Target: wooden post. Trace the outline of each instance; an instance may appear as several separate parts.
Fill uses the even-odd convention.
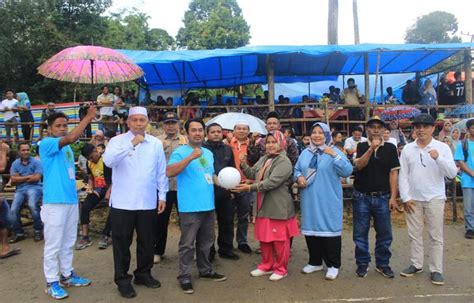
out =
[[[370,87],[369,68],[369,54],[365,52],[364,57],[364,73],[365,103],[365,117],[366,121],[369,117],[370,113]]]
[[[380,61],[380,51],[378,51],[377,59],[376,72],[374,86],[374,91],[373,102],[376,103],[377,89],[379,73]]]
[[[465,83],[465,100],[467,104],[472,104],[473,102],[472,87],[472,62],[471,49],[469,48],[464,51],[464,63]]]
[[[268,99],[270,112],[275,110],[275,106],[274,102],[275,98],[274,75],[274,67],[273,62],[271,59],[270,55],[267,55],[266,60],[267,79],[268,87]]]
[[[358,12],[357,4],[357,0],[353,0],[353,12],[354,30],[354,43],[356,44],[360,44],[359,31]]]

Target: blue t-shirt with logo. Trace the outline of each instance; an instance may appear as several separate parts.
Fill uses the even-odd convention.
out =
[[[78,199],[76,189],[74,155],[70,146],[68,145],[61,148],[59,146],[60,138],[48,137],[41,140],[39,149],[40,157],[43,168],[43,204],[78,204]]]
[[[214,160],[212,152],[205,148],[201,148],[202,153],[201,157],[193,160],[189,164],[176,178],[178,191],[178,212],[198,212],[214,210],[214,188],[213,184],[214,168]],[[175,149],[172,153],[168,162],[169,165],[182,161],[192,153],[193,148],[188,145],[184,145]]]
[[[474,142],[469,140],[467,140],[467,144],[468,156],[466,162],[463,150],[462,141],[459,142],[457,147],[455,151],[454,158],[455,161],[465,161],[466,164],[469,169],[474,170]],[[461,182],[462,188],[474,188],[474,177],[472,177],[463,171],[461,174]]]

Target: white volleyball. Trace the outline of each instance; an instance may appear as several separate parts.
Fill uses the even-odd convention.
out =
[[[236,186],[240,184],[241,178],[240,172],[235,168],[233,167],[226,167],[221,170],[218,175],[218,181],[220,186],[227,189],[231,189],[236,187]]]

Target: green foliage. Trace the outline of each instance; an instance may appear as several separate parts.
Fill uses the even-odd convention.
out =
[[[77,141],[69,146],[71,147],[71,148],[73,152],[75,160],[77,160],[79,156],[81,153],[82,148],[83,148],[85,143],[81,141]]]
[[[176,39],[178,45],[183,48],[192,49],[236,48],[248,44],[250,39],[250,28],[244,18],[236,0],[193,0],[189,6],[189,10],[185,12],[183,21],[185,26],[179,29]]]
[[[458,29],[458,23],[456,18],[453,14],[441,11],[436,11],[419,17],[415,23],[415,24],[406,31],[405,40],[408,43],[450,43],[461,42],[460,37],[456,36]]]
[[[37,67],[43,62],[62,49],[80,44],[87,45],[99,45],[114,48],[159,50],[175,48],[174,39],[161,29],[149,29],[147,14],[123,12],[108,16],[104,15],[107,9],[111,6],[112,0],[0,0],[0,19],[2,23],[0,30],[0,91],[8,87],[18,91],[27,91],[34,104],[49,102],[72,101],[74,88],[79,88],[79,95],[88,95],[91,90],[90,86],[74,84],[47,79],[37,73]],[[99,91],[97,86],[94,91]]]

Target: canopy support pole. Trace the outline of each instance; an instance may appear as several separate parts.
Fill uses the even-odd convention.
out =
[[[270,111],[274,111],[275,110],[275,106],[274,102],[275,98],[275,94],[274,75],[274,67],[273,62],[271,59],[270,55],[267,55],[266,60],[267,81],[268,85],[268,102]]]
[[[473,102],[472,87],[472,62],[471,49],[469,48],[464,51],[464,65],[465,81],[464,86],[465,84],[465,100],[467,104],[472,104]]]
[[[370,87],[369,68],[369,54],[365,52],[364,57],[364,78],[365,98],[365,117],[366,121],[369,117],[370,113]]]
[[[380,98],[382,104],[385,104],[384,93],[383,77],[384,76],[380,76],[380,96],[381,100]]]
[[[377,103],[376,99],[377,93],[379,73],[380,61],[380,52],[379,50],[377,57],[376,73],[375,77],[374,90],[373,102],[376,103]]]

